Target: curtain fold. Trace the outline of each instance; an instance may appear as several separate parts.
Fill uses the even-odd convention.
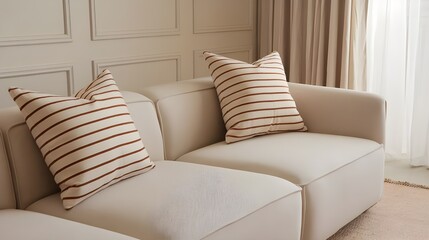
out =
[[[369,91],[382,95],[387,101],[386,138],[385,148],[388,159],[408,159],[413,166],[429,166],[429,6],[429,0],[258,0],[258,53],[260,57],[276,50],[281,54],[289,81],[294,82]]]
[[[429,110],[428,106],[429,100],[429,49],[429,0],[406,0],[402,1],[392,0],[379,1],[375,0],[369,0],[368,12],[367,55],[368,83],[368,90],[381,95],[387,100],[386,139],[385,149],[388,160],[408,160],[412,166],[429,166]]]
[[[429,46],[429,0],[412,0],[400,1],[388,0],[384,1],[370,0],[369,4],[368,23],[368,79],[369,91],[383,95],[388,103],[388,113],[386,121],[386,153],[389,160],[408,160],[412,166],[429,166],[429,79]]]
[[[408,152],[409,119],[406,117],[410,115],[412,107],[405,91],[411,87],[411,81],[407,81],[406,75],[407,41],[407,18],[406,9],[407,5],[406,1],[394,1],[388,0],[384,1],[370,0],[369,4],[368,21],[368,91],[382,95],[387,100],[386,139],[386,143],[385,148],[388,159],[409,158],[406,155]]]
[[[413,166],[429,166],[429,110],[428,106],[429,102],[429,68],[428,70],[429,62],[429,0],[408,0],[407,13],[408,18],[407,41],[407,71],[406,78],[408,82],[412,82],[411,86],[406,91],[407,98],[411,109],[408,114],[408,123],[410,123],[410,133],[408,142],[410,163]]]
[[[361,90],[366,90],[365,40],[366,24],[367,0],[259,0],[258,5],[258,47],[259,58],[273,51],[278,51],[282,57],[289,81],[315,85],[338,87]]]

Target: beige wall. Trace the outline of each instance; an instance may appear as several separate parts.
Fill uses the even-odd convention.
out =
[[[0,0],[0,108],[13,105],[7,93],[8,86],[15,86],[58,94],[72,94],[90,81],[102,69],[107,68],[112,71],[120,88],[126,90],[136,90],[146,86],[209,75],[201,55],[203,50],[209,50],[246,61],[254,61],[256,46],[256,0],[36,0]]]

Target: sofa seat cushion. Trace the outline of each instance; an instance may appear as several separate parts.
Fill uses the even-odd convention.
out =
[[[379,144],[372,141],[358,138],[305,132],[290,133],[262,136],[233,144],[228,144],[221,142],[190,152],[177,159],[179,161],[189,162],[237,169],[267,174],[283,178],[288,180],[300,186],[304,186],[370,153],[383,147]]]
[[[55,240],[59,239],[66,240],[82,239],[119,240],[130,240],[134,238],[110,231],[63,219],[43,214],[27,211],[12,209],[0,210],[0,239],[21,239],[44,240]]]
[[[304,132],[268,135],[250,139],[232,144],[221,142],[194,151],[179,157],[178,161],[190,162],[243,170],[267,174],[283,178],[301,186],[303,199],[303,239],[325,239],[377,202],[381,197],[383,186],[384,152],[383,146],[373,141],[359,138]]]
[[[145,174],[128,179],[112,186],[97,194],[67,212],[61,205],[61,200],[58,194],[51,195],[36,202],[29,206],[28,210],[44,213],[80,222],[118,232],[141,239],[201,239],[205,237],[209,239],[221,239],[229,235],[253,233],[260,236],[285,236],[285,239],[299,239],[302,209],[300,188],[289,182],[282,179],[266,175],[228,169],[171,161],[159,161],[154,169]],[[258,224],[258,228],[249,228],[255,224]]]

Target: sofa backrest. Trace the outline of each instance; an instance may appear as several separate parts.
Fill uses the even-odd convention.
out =
[[[14,184],[17,207],[23,209],[32,203],[42,198],[59,191],[57,186],[43,159],[39,149],[36,144],[24,120],[22,115],[17,107],[0,109],[0,129],[4,136],[5,141],[5,145]],[[139,131],[152,160],[163,160],[163,148],[162,137],[153,102],[142,95],[130,92],[124,92],[123,94],[130,110],[131,115]],[[1,186],[2,193],[3,195],[3,186]],[[0,196],[0,203],[3,201]]]
[[[2,132],[0,130],[0,209],[16,208],[15,196],[12,179],[8,161],[4,144],[4,141]]]
[[[58,189],[47,167],[43,160],[40,152],[34,140],[31,135],[27,126],[18,108],[13,107],[0,110],[0,128],[4,135],[6,149],[8,154],[9,161],[15,188],[15,193],[18,207],[23,208],[35,201],[43,197],[58,191]]]
[[[154,103],[148,98],[137,93],[124,91],[122,93],[127,103],[129,110],[137,128],[138,128],[144,144],[150,156],[153,161],[164,160],[164,149],[162,136],[157,114]]]
[[[143,89],[141,93],[150,98],[155,104],[158,111],[158,115],[162,129],[165,151],[165,158],[171,160],[175,160],[184,154],[202,147],[224,140],[226,131],[224,125],[217,95],[214,86],[210,77],[180,81],[175,83],[159,85]]]
[[[191,151],[225,140],[225,130],[218,98],[211,77],[187,80],[145,88],[140,92],[152,100],[156,105],[163,135],[166,159],[174,160]],[[294,98],[295,102],[309,132],[357,137],[372,140],[384,144],[385,100],[374,94],[349,90],[307,85],[289,82],[289,89]]]

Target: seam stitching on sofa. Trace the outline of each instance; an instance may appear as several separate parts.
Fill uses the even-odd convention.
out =
[[[164,160],[167,160],[167,151],[165,137],[165,133],[163,123],[163,118],[162,118],[159,104],[159,100],[157,100],[157,102],[153,104],[155,104],[155,108],[156,114],[158,118],[158,121],[161,133],[162,139],[163,150]],[[172,160],[174,160],[173,158]]]
[[[198,92],[203,91],[213,90],[215,88],[213,87],[209,87],[205,88],[199,89],[183,92],[174,94],[175,95],[170,95],[157,99],[157,101],[165,100],[170,98],[182,95]]]
[[[301,193],[302,189],[300,189],[285,195],[264,205],[245,215],[237,219],[210,233],[203,237],[202,238],[202,239],[206,238],[227,227],[249,216],[266,207],[273,204],[290,196],[294,194],[299,193],[302,197]],[[301,202],[302,204],[302,200],[301,198]],[[295,183],[294,185],[296,186]],[[286,179],[285,181],[287,181]]]
[[[301,227],[301,239],[303,239],[305,228],[305,224],[306,218],[305,216],[307,208],[306,207],[307,202],[306,199],[307,199],[306,194],[306,188],[304,187],[302,187],[301,195],[302,201],[302,210]]]
[[[370,152],[362,156],[358,157],[352,161],[337,168],[313,180],[306,183],[300,184],[301,187],[306,186],[334,172],[338,171],[338,170],[343,168],[351,164],[364,157],[368,156],[373,153],[381,149],[382,149],[383,145],[380,144],[377,148]]]
[[[7,143],[7,148],[8,152],[9,164],[11,170],[12,180],[14,188],[16,203],[16,208],[21,209],[23,208],[21,200],[21,192],[18,186],[19,186],[19,180],[17,177],[16,168],[14,162],[15,164],[15,157],[12,155],[13,149],[12,145],[9,144],[11,142],[10,135],[10,130],[21,125],[25,125],[25,122],[21,122],[10,126],[7,130],[7,137],[6,135],[7,140],[5,144],[6,145]]]
[[[12,174],[12,169],[10,165],[10,160],[6,146],[6,142],[4,138],[6,137],[0,129],[0,136],[2,144],[1,148],[2,148],[6,158],[5,161],[7,166],[6,167],[8,171],[8,175],[10,182],[11,185],[12,183],[13,200],[15,203],[15,209],[17,206],[17,198],[15,189],[14,182]]]
[[[130,104],[135,103],[141,103],[139,102],[149,103],[153,106],[155,113],[157,117],[157,120],[158,124],[161,134],[162,145],[163,147],[162,151],[163,159],[161,160],[165,160],[166,159],[165,152],[165,148],[163,132],[160,121],[160,117],[157,109],[157,105],[151,100],[150,99],[146,100],[136,101],[128,102],[126,101],[127,106],[129,102]],[[134,119],[133,120],[135,123]],[[142,96],[144,96],[143,94]]]
[[[161,101],[166,100],[172,97],[183,95],[187,94],[192,93],[203,91],[207,91],[213,88],[206,88],[204,89],[196,90],[178,94],[172,95],[162,98],[156,100],[156,110],[158,118],[159,124],[160,124],[161,132],[163,140],[164,152],[164,160],[174,160],[174,161],[178,158],[174,159],[170,159],[166,156],[169,154],[166,145],[166,140],[163,121],[163,118],[161,114],[161,109],[160,105]],[[182,153],[181,157],[183,155]],[[180,157],[179,155],[178,159]]]
[[[148,99],[149,100],[138,100],[128,101],[124,101],[128,104],[135,103],[143,102],[152,103],[154,102],[152,101]]]

